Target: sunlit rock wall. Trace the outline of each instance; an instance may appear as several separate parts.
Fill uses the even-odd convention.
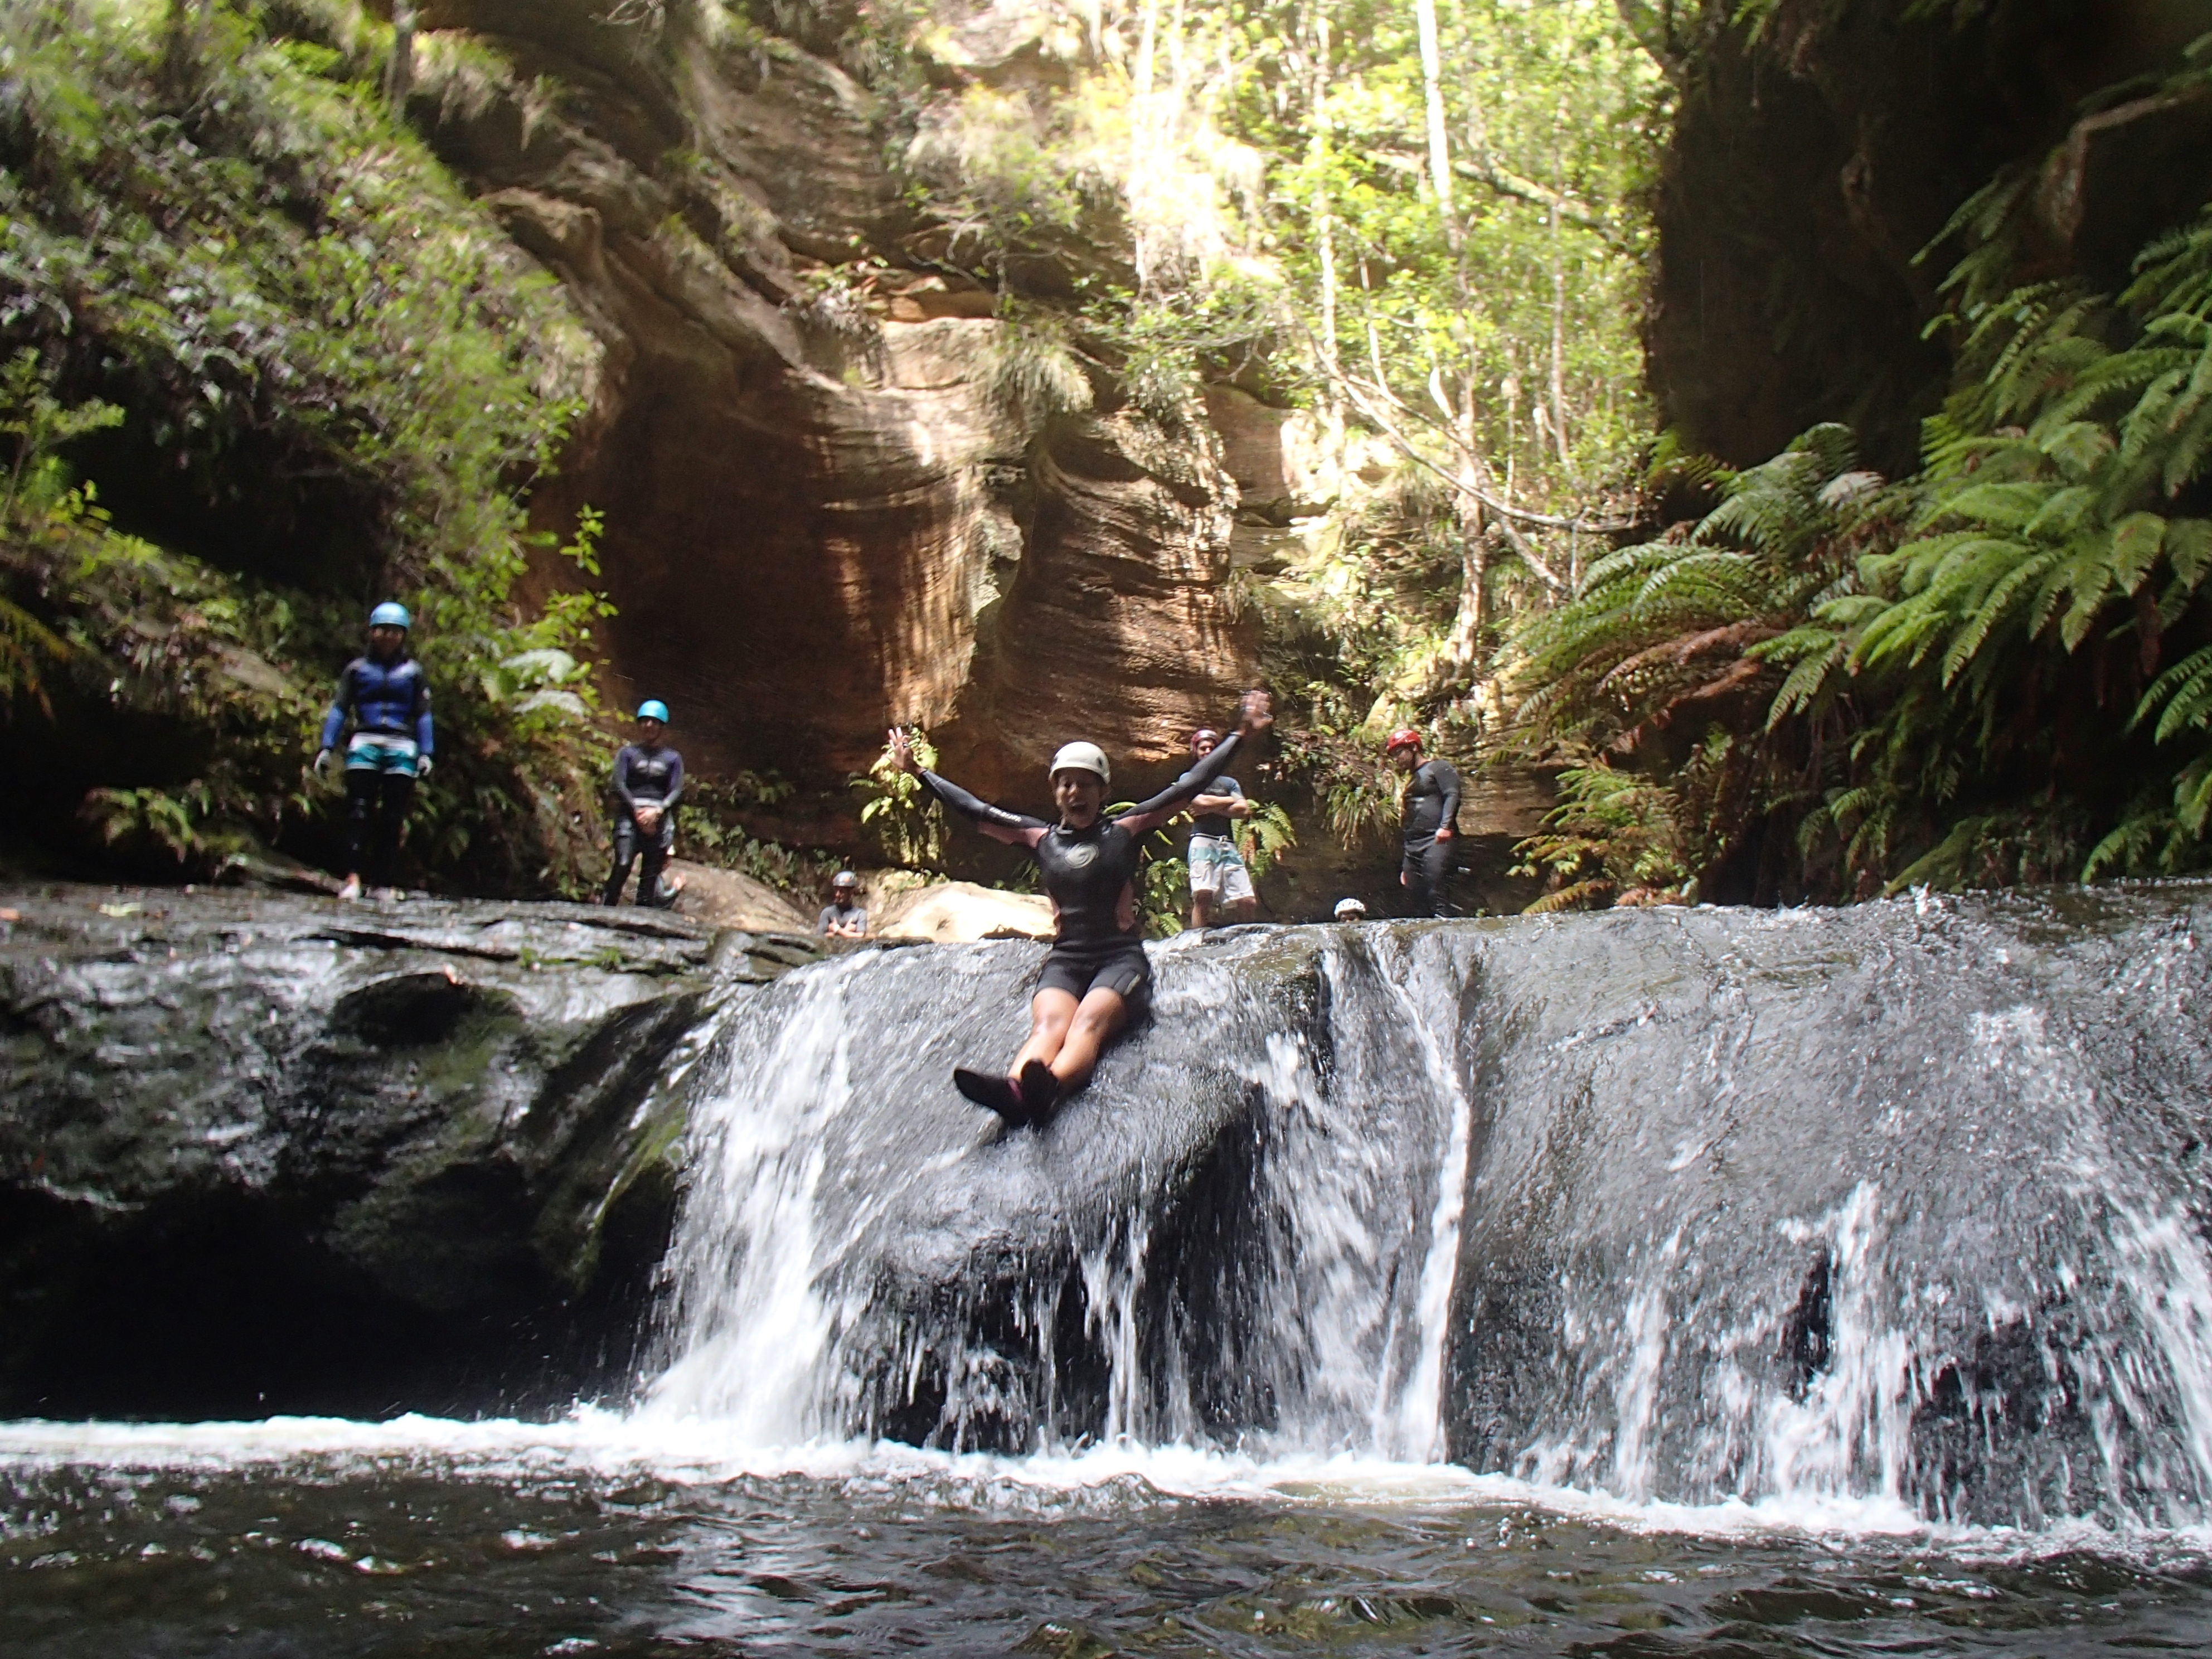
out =
[[[540,521],[557,529],[585,502],[607,514],[604,585],[621,611],[605,630],[615,695],[668,698],[695,764],[776,768],[816,793],[811,834],[834,839],[844,773],[866,767],[890,720],[921,721],[938,735],[947,764],[987,790],[1020,788],[1061,740],[1089,735],[1144,769],[1164,772],[1192,723],[1222,717],[1255,653],[1227,594],[1235,491],[1210,428],[1170,432],[1097,387],[1097,410],[1027,428],[991,391],[1000,323],[991,295],[927,258],[943,232],[912,217],[885,160],[894,139],[873,97],[835,64],[786,40],[705,34],[674,15],[659,31],[616,25],[591,1],[446,0],[427,9],[410,116],[576,301],[604,349],[596,396],[558,477],[537,495]]]

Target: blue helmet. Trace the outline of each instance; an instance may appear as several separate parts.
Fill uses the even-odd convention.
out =
[[[397,601],[386,601],[375,606],[370,614],[369,627],[392,626],[404,629],[411,629],[411,617],[407,609]]]
[[[650,719],[665,725],[671,722],[670,713],[666,704],[659,699],[648,699],[641,704],[637,709],[635,718],[641,720]]]

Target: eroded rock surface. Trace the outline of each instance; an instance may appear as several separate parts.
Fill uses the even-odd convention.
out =
[[[875,754],[888,721],[921,721],[976,787],[999,791],[1078,731],[1165,774],[1192,722],[1213,713],[1249,678],[1255,641],[1229,602],[1229,531],[1237,495],[1210,427],[1167,430],[1097,386],[1097,407],[1037,424],[993,391],[1006,332],[992,295],[933,258],[945,232],[914,219],[884,158],[891,137],[871,95],[831,62],[782,37],[712,32],[671,10],[661,31],[616,26],[592,0],[441,0],[427,8],[411,115],[575,300],[603,351],[593,408],[538,512],[555,526],[586,501],[608,514],[605,580],[621,612],[607,630],[617,689],[670,700],[694,759],[720,769],[766,766],[832,791]],[[948,75],[986,76],[1035,66],[1036,39],[1002,18],[949,42]],[[853,800],[820,795],[808,839],[836,839]],[[513,62],[512,76],[491,72],[474,49],[488,43]]]
[[[0,1414],[256,1415],[281,1411],[456,1410],[560,1401],[626,1367],[672,1212],[681,1108],[660,1086],[714,994],[733,995],[813,955],[810,945],[723,933],[654,913],[428,902],[377,907],[261,895],[58,887],[1,891],[0,1030]]]

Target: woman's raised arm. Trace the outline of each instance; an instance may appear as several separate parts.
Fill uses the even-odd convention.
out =
[[[910,737],[902,728],[893,727],[889,734],[892,763],[919,779],[926,789],[951,811],[969,820],[981,834],[1009,844],[1034,848],[1050,826],[1043,820],[1012,812],[988,802],[957,785],[921,766],[915,757]]]
[[[1194,767],[1164,790],[1117,817],[1114,822],[1133,835],[1140,835],[1161,825],[1219,776],[1247,740],[1273,725],[1269,694],[1257,690],[1246,692],[1241,702],[1238,728]]]

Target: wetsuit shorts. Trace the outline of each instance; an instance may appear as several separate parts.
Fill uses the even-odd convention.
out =
[[[413,778],[418,771],[418,745],[413,738],[384,732],[356,732],[349,741],[344,766],[348,772],[367,771],[396,775]]]
[[[1188,854],[1189,887],[1193,894],[1208,893],[1224,903],[1235,903],[1255,896],[1249,874],[1232,840],[1195,833],[1191,836]]]
[[[1133,1020],[1143,1014],[1148,1006],[1152,986],[1151,968],[1140,940],[1115,939],[1092,945],[1056,945],[1048,956],[1034,989],[1062,989],[1079,1000],[1092,988],[1110,988],[1123,998]]]

